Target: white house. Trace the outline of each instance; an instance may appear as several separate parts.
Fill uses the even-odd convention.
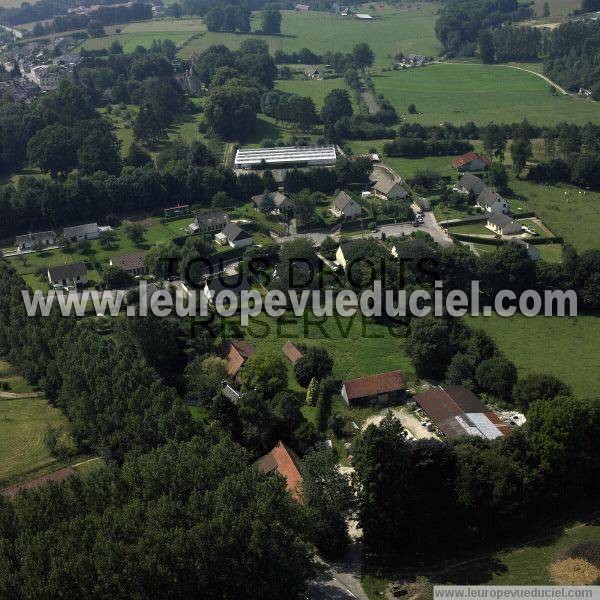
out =
[[[48,279],[51,286],[61,286],[65,287],[72,286],[82,286],[88,284],[87,269],[84,263],[78,262],[79,263],[67,264],[48,268]]]
[[[504,213],[508,212],[508,202],[499,194],[486,187],[476,198],[476,205],[489,213]]]
[[[89,223],[87,224],[64,228],[63,233],[65,239],[75,242],[85,240],[90,240],[97,239],[101,232],[101,230],[96,223]]]
[[[498,212],[492,214],[488,217],[486,227],[501,235],[514,235],[522,232],[523,227],[521,223],[512,219],[512,218],[502,212]]]
[[[373,188],[373,190],[378,197],[390,200],[403,199],[407,197],[408,193],[398,181],[393,181],[390,179],[382,178],[377,180]]]
[[[351,218],[359,216],[362,212],[362,208],[359,203],[354,200],[347,192],[341,191],[336,197],[329,210],[337,217]]]
[[[45,232],[31,233],[24,235],[16,236],[16,247],[17,251],[21,251],[33,249],[37,247],[46,247],[56,244],[57,234],[53,231],[47,231]]]
[[[252,245],[252,236],[247,232],[242,229],[235,223],[229,223],[220,233],[216,234],[215,239],[218,244],[223,245],[229,244],[232,248],[240,248]]]

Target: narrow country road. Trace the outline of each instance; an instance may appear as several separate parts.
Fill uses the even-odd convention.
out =
[[[364,91],[360,93],[363,100],[367,106],[369,113],[373,115],[379,111],[379,107],[372,94],[370,91]]]

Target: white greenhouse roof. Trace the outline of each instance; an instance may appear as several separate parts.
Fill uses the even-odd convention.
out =
[[[235,166],[245,166],[256,165],[264,162],[268,164],[297,163],[304,162],[335,163],[336,159],[336,151],[333,145],[325,146],[300,146],[265,148],[238,149],[236,153],[235,162]]]

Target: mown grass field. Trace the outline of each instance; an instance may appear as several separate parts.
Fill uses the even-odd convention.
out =
[[[577,523],[546,537],[540,534],[541,539],[520,545],[514,548],[495,552],[482,559],[469,562],[459,567],[449,569],[422,581],[419,597],[425,600],[431,600],[433,596],[433,585],[554,585],[549,568],[555,560],[560,559],[561,554],[573,547],[588,541],[598,542],[600,538],[600,525],[597,521],[589,523]],[[381,598],[387,585],[387,578],[374,574],[364,574],[363,585],[368,597],[372,600]]]
[[[223,44],[233,49],[237,49],[242,41],[249,38],[262,39],[268,43],[272,51],[279,50],[290,52],[306,47],[317,53],[323,53],[329,50],[347,52],[358,42],[368,42],[376,55],[376,66],[387,66],[391,64],[389,56],[399,52],[437,55],[439,48],[434,31],[435,13],[438,7],[436,3],[416,3],[408,7],[395,8],[387,5],[365,6],[363,11],[372,14],[375,18],[370,21],[362,21],[349,17],[343,17],[333,13],[313,11],[306,12],[282,11],[283,17],[280,36],[259,36],[255,35],[207,32],[196,39],[180,51],[181,57],[188,57],[215,44]],[[253,31],[261,27],[260,14],[255,14],[252,20]]]
[[[357,110],[354,93],[347,86],[343,78],[335,78],[322,80],[310,79],[302,79],[280,80],[276,81],[275,89],[303,96],[310,96],[313,100],[318,111],[322,107],[325,96],[335,89],[346,89],[349,93],[355,110]]]
[[[583,315],[576,317],[526,317],[518,314],[508,318],[493,315],[489,317],[468,317],[468,325],[483,329],[492,336],[506,356],[516,364],[520,376],[530,373],[550,373],[570,384],[576,394],[582,397],[596,395],[600,382],[600,374],[597,349],[600,335],[600,318],[588,315]]]
[[[47,427],[67,424],[67,420],[58,409],[52,408],[43,397],[26,397],[13,399],[0,397],[0,488],[5,487],[19,480],[30,478],[62,466],[50,453],[44,444],[43,437]],[[0,382],[8,383],[11,389],[5,391],[20,394],[32,394],[33,390],[25,380],[16,374],[10,364],[0,358]]]
[[[132,52],[138,44],[147,48],[151,46],[153,40],[170,39],[179,47],[194,35],[206,32],[206,28],[203,22],[198,18],[192,19],[161,19],[149,21],[137,22],[122,25],[112,26],[106,29],[108,35],[97,38],[90,38],[84,41],[79,47],[88,50],[95,50],[107,48],[115,41],[121,43],[125,52]],[[115,31],[120,28],[119,34]]]
[[[581,99],[552,95],[549,90],[549,84],[537,76],[527,72],[505,66],[492,66],[476,64],[456,64],[449,63],[430,65],[425,67],[377,74],[372,77],[377,92],[382,93],[408,121],[424,124],[439,124],[447,121],[456,124],[472,121],[478,124],[519,122],[526,118],[534,125],[551,125],[564,121],[582,124],[589,121],[600,122],[600,114],[597,103]],[[415,104],[419,114],[407,115],[407,108],[411,102]]]

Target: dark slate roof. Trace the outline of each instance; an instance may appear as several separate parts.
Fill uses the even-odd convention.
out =
[[[512,221],[510,217],[503,213],[494,213],[488,217],[488,221],[492,223],[498,227],[502,227],[506,225]]]
[[[477,202],[485,206],[492,206],[498,199],[503,200],[499,193],[493,191],[489,188],[486,187],[477,197]]]
[[[223,276],[218,276],[206,283],[208,290],[215,293],[215,295],[224,290],[230,290],[237,294],[238,294],[243,290],[250,290],[250,285],[246,277],[235,275]]]
[[[199,226],[210,227],[214,227],[220,224],[226,224],[228,220],[227,214],[223,211],[214,211],[200,214],[195,217],[195,221]]]
[[[353,201],[352,197],[345,191],[341,191],[336,197],[333,203],[334,207],[341,211],[343,211],[346,206]]]
[[[77,263],[55,266],[48,269],[49,276],[52,281],[57,281],[65,279],[73,279],[79,276],[85,276],[87,273],[87,269],[84,263],[79,262]]]
[[[470,173],[467,173],[460,178],[459,182],[459,186],[475,194],[479,194],[487,188],[486,184],[478,177]]]
[[[85,224],[71,227],[65,227],[63,232],[65,237],[69,238],[72,237],[77,237],[85,235],[94,234],[98,233],[98,227],[97,223],[89,223]]]
[[[229,223],[222,231],[221,233],[226,236],[229,241],[236,241],[251,238],[250,234],[242,229],[235,223]]]
[[[53,231],[47,231],[43,232],[31,233],[19,236],[16,236],[16,243],[20,245],[20,244],[28,242],[32,243],[56,240],[56,233]]]

